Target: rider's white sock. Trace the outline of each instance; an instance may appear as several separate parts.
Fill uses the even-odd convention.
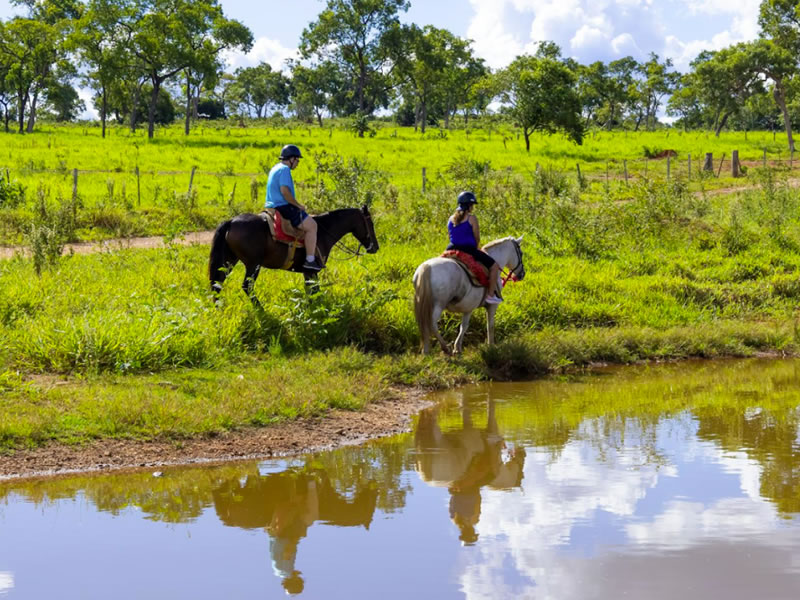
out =
[[[307,261],[305,262],[313,262],[315,257],[313,256],[309,256],[307,255],[305,260]]]

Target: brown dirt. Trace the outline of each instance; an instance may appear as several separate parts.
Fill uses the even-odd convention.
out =
[[[265,458],[305,453],[360,443],[369,439],[405,432],[410,429],[411,417],[430,404],[423,389],[398,390],[395,398],[370,405],[365,410],[358,412],[336,410],[321,418],[303,419],[276,426],[250,429],[203,439],[158,441],[100,440],[84,446],[70,446],[56,443],[32,450],[22,450],[9,455],[0,455],[0,481],[12,479],[51,476],[82,472],[160,467],[174,465],[221,462],[236,460]]]

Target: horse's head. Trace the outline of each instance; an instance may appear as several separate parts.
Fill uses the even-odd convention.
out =
[[[507,237],[502,239],[491,242],[483,248],[495,259],[502,269],[509,269],[509,276],[516,280],[521,281],[525,276],[525,270],[523,262],[523,254],[520,246],[522,238]]]
[[[379,244],[375,232],[372,217],[367,206],[365,204],[360,211],[363,218],[358,221],[352,233],[358,240],[365,249],[367,253],[372,254],[377,252],[379,248]]]

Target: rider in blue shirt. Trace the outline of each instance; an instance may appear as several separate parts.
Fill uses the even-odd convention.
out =
[[[270,171],[267,184],[265,207],[275,209],[296,228],[304,230],[304,244],[306,252],[306,260],[304,268],[310,271],[320,271],[323,267],[315,257],[317,234],[317,222],[305,212],[305,207],[296,200],[294,186],[291,171],[297,167],[302,156],[300,150],[296,145],[291,144],[283,147],[280,156],[280,161]]]
[[[446,250],[456,250],[464,252],[472,256],[489,270],[489,281],[485,303],[490,304],[499,304],[503,300],[496,295],[499,270],[499,266],[491,256],[479,249],[480,239],[479,227],[477,219],[472,213],[474,206],[478,201],[472,192],[465,191],[458,195],[458,207],[448,222],[450,242]]]

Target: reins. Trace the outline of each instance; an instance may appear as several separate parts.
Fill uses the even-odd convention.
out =
[[[515,239],[513,242],[514,246],[517,256],[518,261],[516,267],[509,269],[507,274],[505,269],[501,270],[501,275],[504,275],[501,287],[505,287],[505,286],[509,280],[516,282],[520,281],[516,273],[516,272],[522,265],[522,256],[521,249]]]
[[[345,234],[335,241],[331,249],[337,248],[350,255],[348,258],[333,260],[350,260],[361,256],[364,245],[360,242],[355,250],[348,247],[342,240]],[[359,211],[364,220],[367,234],[369,238],[370,247],[375,242],[369,226],[369,222],[372,218],[359,209]],[[328,229],[317,222],[319,228],[332,238],[335,237]],[[327,259],[330,260],[330,254]]]

